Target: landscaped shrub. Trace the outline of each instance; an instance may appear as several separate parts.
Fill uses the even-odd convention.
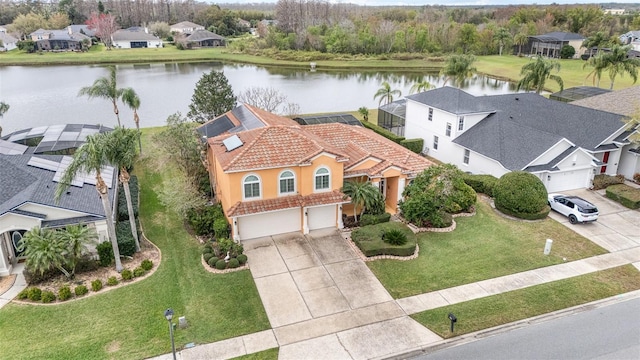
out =
[[[134,277],[138,277],[145,276],[143,275],[147,272],[141,267],[136,267],[133,272]]]
[[[76,295],[77,296],[81,296],[87,294],[89,290],[88,289],[85,285],[80,285],[75,287],[74,291]]]
[[[76,265],[75,272],[77,274],[98,270],[101,264],[97,261],[88,256],[84,256],[86,257],[81,257],[78,261]]]
[[[116,224],[116,235],[118,244],[118,248],[121,256],[132,256],[135,254],[136,250],[135,240],[131,231],[131,226],[129,220],[125,221],[121,221]]]
[[[55,294],[51,291],[43,291],[41,295],[41,301],[44,303],[50,303],[56,300],[56,298]]]
[[[30,288],[24,288],[17,296],[17,297],[19,300],[23,300],[28,298],[28,295]]]
[[[153,267],[153,263],[150,259],[146,259],[142,261],[140,266],[146,271],[148,271],[152,269]]]
[[[215,264],[215,268],[219,270],[221,270],[226,269],[227,265],[227,264],[224,259],[219,259]]]
[[[372,130],[378,134],[391,140],[397,143],[399,143],[406,138],[396,135],[389,131],[379,126],[374,124],[367,121],[362,121],[363,126]]]
[[[415,138],[417,139],[405,139],[401,141],[400,142],[399,144],[415,153],[421,153],[423,149],[424,145],[424,139],[420,138]]]
[[[227,221],[225,217],[221,217],[214,220],[214,232],[216,239],[220,238],[224,238],[228,237],[229,233],[229,226]]]
[[[493,189],[498,180],[499,179],[492,175],[474,174],[464,174],[463,179],[467,185],[471,186],[477,193],[482,193],[488,196],[493,197]]]
[[[606,196],[611,199],[619,203],[628,208],[632,209],[636,209],[640,208],[640,189],[634,188],[625,184],[620,184],[607,187],[606,192]]]
[[[594,176],[593,183],[593,189],[595,190],[606,189],[608,186],[618,184],[623,184],[625,179],[624,176],[619,174],[615,176],[612,176],[604,174],[599,174]]]
[[[122,183],[119,183],[118,198],[117,221],[125,221],[129,220],[129,216],[125,192]],[[138,204],[138,197],[139,189],[138,180],[136,176],[132,175],[129,181],[129,186],[130,190],[133,209],[134,214],[135,218],[138,218],[138,213],[139,209]]]
[[[127,280],[131,280],[133,277],[133,273],[132,271],[128,269],[124,269],[123,271],[122,269],[121,275],[122,279],[126,281]]]
[[[23,274],[27,283],[34,285],[51,279],[59,275],[59,271],[56,269],[52,269],[48,270],[41,274],[39,271],[32,271],[27,267],[24,268]]]
[[[520,171],[516,171],[505,174],[499,179],[494,188],[494,202],[497,209],[506,214],[516,217],[526,219],[540,219],[546,217],[550,209],[548,205],[547,192],[541,180],[536,176],[528,172]]]
[[[112,276],[107,279],[107,285],[110,286],[114,286],[118,284],[118,281],[116,277],[114,276]]]
[[[237,256],[237,259],[241,265],[243,265],[247,262],[248,258],[245,254],[241,254]]]
[[[98,253],[100,265],[104,267],[110,266],[114,259],[113,249],[110,241],[106,241],[99,244],[96,248]]]
[[[407,241],[407,235],[400,230],[396,229],[391,229],[386,231],[385,232],[382,236],[383,241],[392,245],[404,245]]]
[[[72,293],[70,288],[68,286],[64,286],[58,290],[58,299],[61,301],[65,301],[71,298],[72,297]]]
[[[208,263],[209,260],[213,257],[214,257],[214,254],[212,253],[204,253],[203,256],[204,261]]]
[[[562,59],[568,59],[572,58],[575,54],[576,51],[574,47],[570,45],[565,45],[561,48],[560,53],[561,60]]]
[[[241,244],[237,243],[230,239],[226,238],[218,238],[217,241],[217,245],[221,254],[225,256],[229,253],[231,257],[236,257],[243,253],[243,247]]]
[[[209,266],[213,268],[215,268],[216,264],[219,259],[218,257],[213,256],[206,260],[206,261]]]
[[[209,235],[214,233],[214,223],[216,219],[224,218],[224,216],[221,205],[217,204],[212,206],[206,206],[199,208],[189,209],[187,212],[187,220],[196,235]]]
[[[380,223],[388,222],[390,220],[391,214],[387,213],[383,213],[385,214],[376,215],[368,214],[363,214],[360,218],[360,226],[374,225]]]
[[[352,240],[358,246],[365,256],[387,255],[406,256],[412,255],[415,251],[417,238],[415,234],[404,224],[397,222],[389,222],[380,224],[362,227],[352,232],[351,236]],[[406,243],[402,245],[393,245],[384,241],[382,237],[386,233],[392,230],[396,230],[402,232],[406,237]]]
[[[228,267],[231,268],[235,268],[239,267],[240,264],[237,258],[231,258],[228,263]]]
[[[27,298],[32,301],[40,301],[42,292],[40,288],[35,287],[31,287],[27,289]]]
[[[91,281],[91,287],[94,292],[96,292],[102,289],[103,287],[103,285],[102,280],[98,279]]]
[[[214,251],[212,247],[208,244],[202,249],[202,254],[204,255],[210,253],[208,254],[213,254]],[[207,246],[208,245],[210,246]]]

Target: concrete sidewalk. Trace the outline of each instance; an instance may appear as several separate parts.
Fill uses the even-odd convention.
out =
[[[11,288],[2,294],[0,294],[0,308],[4,307],[7,304],[15,298],[21,291],[27,287],[27,283],[23,274],[24,267],[24,263],[18,263],[12,270],[12,274],[16,274],[16,278]]]

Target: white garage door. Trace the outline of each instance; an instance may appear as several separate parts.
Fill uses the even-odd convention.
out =
[[[308,208],[308,225],[310,230],[332,227],[336,227],[336,205],[331,205],[327,206],[315,207]]]
[[[550,193],[576,189],[588,187],[591,171],[591,169],[587,169],[583,170],[569,171],[555,173],[551,173],[551,179],[547,183],[547,191]]]
[[[300,208],[291,209],[255,215],[240,217],[238,219],[238,226],[239,238],[243,240],[290,232],[300,231],[301,227]]]

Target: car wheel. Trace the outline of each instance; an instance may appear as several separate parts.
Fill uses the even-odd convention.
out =
[[[578,223],[578,220],[575,215],[570,215],[569,218],[569,220],[571,224],[575,224]]]

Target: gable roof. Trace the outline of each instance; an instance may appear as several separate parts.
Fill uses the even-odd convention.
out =
[[[230,111],[219,116],[199,126],[196,131],[208,138],[218,136],[225,133],[235,133],[241,131],[250,130],[272,125],[293,126],[297,126],[296,122],[290,119],[276,115],[253,106],[245,104],[241,104]]]
[[[220,40],[224,42],[225,38],[215,33],[211,32],[207,30],[196,30],[185,39],[188,41],[200,41],[213,39],[214,40]]]
[[[483,98],[479,98],[457,88],[447,86],[408,96],[405,98],[458,115],[476,113],[491,112],[495,110],[485,102]]]
[[[188,28],[195,28],[200,27],[204,28],[204,26],[188,21],[184,21],[177,23],[170,26],[170,28],[181,28],[179,29]]]
[[[30,34],[30,36],[36,35],[40,35],[49,34],[49,39],[43,39],[46,40],[61,40],[80,41],[91,38],[81,33],[75,33],[69,34],[69,31],[65,29],[61,30],[49,30],[39,29]]]
[[[599,95],[571,102],[571,104],[580,106],[628,116],[633,115],[636,111],[640,111],[640,86],[635,86],[624,89]]]
[[[15,43],[19,40],[18,39],[4,32],[0,32],[0,41],[2,41],[3,45],[3,47],[6,47],[7,44]]]
[[[88,25],[80,24],[76,25],[69,25],[68,28],[72,33],[81,33],[90,37],[94,36],[95,35],[95,31],[91,29],[90,29]]]
[[[142,28],[136,27],[131,27],[133,28],[125,29],[118,30],[113,33],[111,37],[113,41],[150,41],[148,40],[155,41],[160,40],[159,38],[153,35],[146,33]]]

